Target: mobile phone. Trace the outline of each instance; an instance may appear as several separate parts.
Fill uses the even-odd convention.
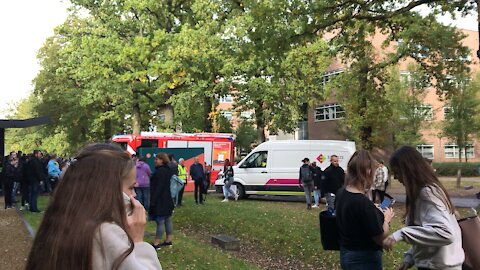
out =
[[[131,215],[133,210],[132,207],[132,203],[130,198],[125,192],[121,192],[123,193],[123,199],[127,215]]]
[[[392,206],[395,202],[396,201],[387,197],[386,196],[380,206],[381,209],[386,209]]]

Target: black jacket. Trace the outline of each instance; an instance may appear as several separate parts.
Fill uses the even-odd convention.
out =
[[[332,165],[331,165],[325,169],[324,174],[325,179],[324,180],[325,192],[327,193],[331,193],[336,194],[339,189],[344,185],[344,181],[345,175],[344,170],[340,167],[336,167]]]
[[[171,197],[170,186],[170,180],[173,174],[172,170],[167,165],[163,165],[156,168],[150,180],[150,190],[151,190],[149,214],[155,216],[171,216],[173,212],[174,206],[173,201]]]
[[[321,180],[323,173],[323,172],[320,167],[316,166],[317,167],[312,167],[312,169],[314,180],[314,186],[318,188],[316,189],[320,189],[322,186]]]
[[[3,183],[9,183],[18,182],[20,181],[21,167],[19,166],[16,167],[11,164],[12,163],[7,163],[6,167],[5,182]]]
[[[46,181],[46,177],[42,163],[38,158],[34,157],[32,157],[28,162],[26,171],[27,181],[30,183],[38,183],[41,181]]]

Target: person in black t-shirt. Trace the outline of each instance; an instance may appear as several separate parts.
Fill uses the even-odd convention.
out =
[[[379,210],[365,195],[365,191],[371,188],[373,181],[373,159],[368,151],[364,150],[358,150],[352,157],[349,162],[347,167],[346,186],[338,191],[335,203],[336,214],[340,237],[340,252],[341,266],[343,270],[382,270],[382,241],[388,236],[389,224],[394,215],[393,209],[389,208],[383,211]]]

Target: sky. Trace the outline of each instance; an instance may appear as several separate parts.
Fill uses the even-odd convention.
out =
[[[70,4],[67,0],[0,0],[0,10],[2,10],[2,16],[0,16],[0,35],[3,39],[0,43],[0,120],[9,114],[9,110],[15,106],[21,99],[28,97],[33,88],[32,82],[39,70],[38,60],[36,58],[37,53],[47,38],[52,35],[55,26],[62,24],[65,20],[67,16],[67,9]],[[466,18],[458,18],[454,21],[449,18],[441,18],[440,20],[448,24],[452,23],[458,27],[473,30],[477,30],[477,22],[475,16],[470,16]]]

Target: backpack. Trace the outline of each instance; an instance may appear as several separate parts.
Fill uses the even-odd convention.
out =
[[[313,176],[310,167],[306,167],[302,166],[300,169],[301,178],[302,182],[309,182],[313,180]]]
[[[170,180],[170,186],[171,196],[172,198],[176,198],[181,189],[183,188],[184,184],[182,180],[177,176],[177,175],[173,174]]]

